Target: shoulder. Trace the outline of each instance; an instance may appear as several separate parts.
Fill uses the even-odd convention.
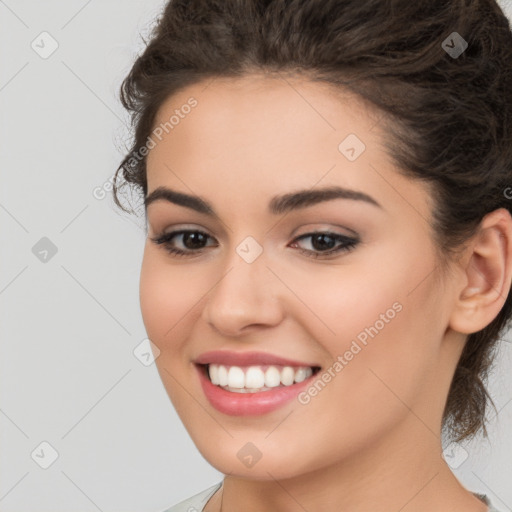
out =
[[[221,486],[223,482],[221,482],[209,488],[161,512],[201,512],[203,508],[209,499]]]

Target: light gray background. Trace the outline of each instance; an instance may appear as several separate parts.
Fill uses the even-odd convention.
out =
[[[165,2],[161,0],[54,0],[48,1],[0,0],[0,168],[2,175],[0,194],[0,286],[1,328],[0,385],[0,512],[135,511],[157,512],[221,480],[222,476],[203,459],[189,438],[163,388],[154,364],[145,367],[132,351],[146,338],[138,301],[138,282],[144,239],[141,221],[117,211],[107,191],[105,199],[95,199],[93,190],[105,186],[119,164],[128,138],[128,117],[118,101],[118,87],[143,45],[142,39]],[[512,510],[512,344],[509,337],[500,344],[500,361],[493,374],[490,389],[499,410],[498,421],[492,422],[490,442],[478,439],[455,450],[460,466],[453,470],[467,488],[486,493],[503,512]],[[44,236],[56,247],[57,253],[43,262],[32,251]],[[41,52],[49,50],[51,41],[40,42],[44,30],[58,43],[58,49],[45,60],[30,46],[34,40]],[[41,467],[51,456],[44,440],[58,452],[58,458],[46,470]],[[511,17],[511,2],[501,2]]]

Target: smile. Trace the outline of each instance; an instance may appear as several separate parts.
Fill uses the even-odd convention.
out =
[[[263,365],[241,366],[232,366],[215,363],[201,364],[196,364],[200,385],[205,397],[213,408],[222,413],[231,416],[257,416],[267,414],[288,404],[293,403],[300,392],[310,385],[316,374],[320,371],[320,367],[309,367],[305,366],[295,367],[273,365],[267,366]],[[295,382],[296,377],[300,382]],[[228,384],[221,385],[224,381]]]
[[[216,364],[209,364],[207,367],[207,374],[211,383],[231,392],[240,393],[252,393],[269,391],[277,387],[286,387],[302,382],[313,375],[318,369],[310,367],[298,367],[274,365],[263,365],[243,367],[239,366],[231,366]]]

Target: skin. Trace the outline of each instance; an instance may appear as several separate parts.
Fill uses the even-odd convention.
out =
[[[218,79],[189,86],[167,100],[160,109],[154,126],[165,121],[193,95],[199,104],[150,151],[147,159],[148,194],[161,185],[206,199],[219,214],[220,220],[159,199],[147,207],[148,234],[140,277],[141,310],[148,336],[161,351],[156,363],[165,388],[194,443],[208,462],[225,475],[223,486],[207,503],[206,512],[317,511],[484,512],[488,508],[459,483],[441,455],[441,420],[449,386],[468,333],[483,329],[498,314],[510,289],[512,260],[512,219],[506,210],[497,210],[484,218],[479,230],[448,274],[442,275],[430,228],[431,196],[425,185],[400,175],[384,150],[378,113],[349,94],[296,78],[274,78],[257,75],[236,79]],[[372,325],[397,301],[403,308],[306,406],[294,400],[277,410],[260,416],[234,417],[216,411],[204,397],[193,361],[202,352],[216,349],[261,351],[330,367],[364,328]],[[366,193],[378,201],[382,208],[358,200],[336,199],[278,216],[267,213],[267,204],[273,195],[336,184]],[[180,228],[205,231],[211,238],[202,243],[203,253],[176,258],[150,238]],[[311,237],[297,241],[297,237],[317,230],[349,236],[356,232],[361,242],[350,251],[316,259],[299,252],[299,248],[320,254],[322,250]],[[352,163],[337,148],[350,132],[363,141],[367,149]],[[250,265],[236,253],[236,247],[249,235],[264,249]],[[263,455],[250,469],[239,461],[237,452],[250,441]],[[178,234],[173,246],[193,252],[195,246]]]

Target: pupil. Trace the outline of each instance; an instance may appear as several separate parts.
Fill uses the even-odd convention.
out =
[[[330,236],[325,234],[320,234],[318,235],[313,236],[312,240],[312,244],[315,248],[319,250],[324,249],[331,249],[332,247],[332,243],[328,244],[330,243],[325,244],[325,238],[330,239],[333,243],[334,239]],[[319,244],[314,244],[315,240],[322,240],[324,241]]]
[[[192,249],[197,248],[201,246],[201,240],[197,240],[205,237],[202,233],[185,233],[184,238],[184,243],[187,248]],[[192,244],[187,243],[191,238],[192,240]],[[195,245],[194,243],[194,239],[196,243]]]

